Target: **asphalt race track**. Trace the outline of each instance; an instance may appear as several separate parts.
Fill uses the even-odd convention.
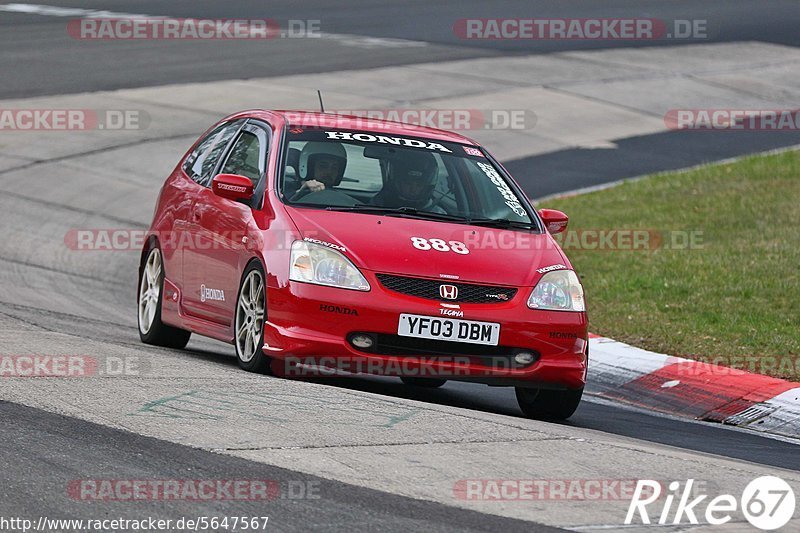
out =
[[[558,531],[554,528],[522,521],[478,513],[328,481],[310,476],[297,476],[296,472],[143,437],[13,404],[1,402],[0,411],[4,419],[15,421],[0,428],[4,444],[2,454],[5,478],[15,480],[4,487],[4,515],[37,515],[44,509],[55,511],[47,494],[59,492],[74,476],[75,467],[83,463],[96,465],[107,472],[123,472],[135,479],[163,478],[238,479],[270,479],[284,484],[300,480],[308,487],[324,487],[324,499],[277,499],[268,506],[269,520],[277,524],[291,524],[294,530],[337,531],[354,527],[395,531],[412,529],[431,531],[495,531],[500,528],[512,531]],[[110,515],[135,519],[146,513],[155,518],[176,520],[183,516],[196,514],[197,506],[192,504],[164,505],[155,510],[121,501],[104,505],[104,512]],[[208,516],[263,516],[264,504],[260,502],[218,502],[202,508]],[[46,469],[29,468],[43,457],[53,455],[54,450],[67,460],[52,464]],[[85,502],[71,501],[60,510],[64,515],[82,516]],[[31,498],[25,487],[42,487],[39,498]]]
[[[3,56],[0,63],[3,73],[15,68],[14,78],[4,80],[0,98],[79,92],[172,83],[285,75],[487,56],[618,47],[620,41],[464,41],[453,35],[452,26],[457,19],[472,17],[600,17],[635,16],[665,19],[709,19],[709,42],[761,41],[796,46],[800,43],[796,28],[796,3],[789,0],[773,0],[757,7],[749,0],[709,0],[699,4],[690,0],[642,5],[636,0],[613,0],[609,2],[585,2],[576,0],[519,2],[503,0],[489,4],[475,0],[436,2],[353,1],[346,7],[323,0],[304,1],[302,7],[290,0],[270,2],[268,7],[256,0],[222,4],[208,0],[177,0],[166,3],[155,0],[112,2],[55,0],[41,3],[49,6],[103,9],[118,13],[207,18],[231,18],[312,19],[323,21],[323,31],[333,34],[429,43],[424,49],[403,43],[381,42],[353,44],[347,54],[319,39],[276,41],[267,54],[259,44],[244,42],[225,47],[203,46],[199,48],[190,43],[153,42],[131,48],[127,43],[95,44],[88,50],[63,33],[64,24],[71,16],[55,17],[16,13],[0,20]],[[654,44],[631,40],[622,46],[638,47]],[[30,61],[24,69],[18,69],[19,62]]]
[[[0,379],[0,516],[83,518],[101,517],[270,516],[269,531],[550,531],[554,525],[583,531],[621,525],[626,502],[470,502],[453,497],[454,482],[470,478],[684,479],[693,476],[732,494],[757,475],[777,474],[798,486],[800,466],[797,443],[728,428],[658,415],[589,396],[569,422],[555,425],[523,419],[512,390],[452,382],[437,390],[415,390],[389,378],[290,381],[244,373],[237,368],[232,346],[194,337],[186,351],[158,349],[139,343],[135,318],[136,253],[78,253],[65,247],[64,234],[73,228],[147,227],[160,182],[197,135],[176,127],[157,138],[103,144],[94,137],[11,138],[0,132],[0,323],[0,354],[86,354],[103,361],[136,361],[137,375],[104,375],[89,379]],[[321,74],[335,76],[337,71],[574,50],[614,49],[614,42],[464,42],[452,36],[453,20],[466,17],[524,16],[708,18],[713,23],[712,44],[758,41],[787,48],[800,46],[796,24],[800,9],[795,1],[687,1],[651,3],[617,0],[610,2],[352,2],[348,9],[338,2],[273,2],[266,13],[262,2],[75,2],[51,0],[46,5],[176,17],[318,19],[342,46],[330,46],[328,38],[279,41],[265,52],[250,41],[217,48],[213,43],[77,43],[64,33],[67,17],[0,9],[0,99],[73,96],[91,108],[93,92],[226,80]],[[777,136],[655,132],[629,136],[616,142],[617,151],[572,146],[503,161],[532,196],[539,197],[634,176],[800,144],[797,130]],[[280,498],[267,502],[96,502],[75,500],[66,488],[72,480],[87,479],[265,479],[319,487],[319,498]],[[196,116],[187,111],[195,132],[211,115]],[[621,45],[647,48],[648,42]]]

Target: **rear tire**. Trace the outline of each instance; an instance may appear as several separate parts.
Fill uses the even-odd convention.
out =
[[[423,388],[438,388],[442,386],[446,383],[447,379],[430,378],[408,377],[401,377],[402,382],[406,385],[411,386]]]
[[[262,349],[264,344],[264,326],[266,318],[266,289],[264,269],[258,261],[254,260],[248,265],[243,274],[239,289],[235,311],[234,324],[234,343],[239,367],[247,371],[266,374],[271,374],[272,359],[264,354]]]
[[[583,388],[575,390],[561,390],[533,389],[516,387],[516,396],[520,407],[526,417],[543,420],[564,420],[572,416],[580,404]]]
[[[161,252],[157,244],[149,252],[140,272],[139,287],[137,302],[138,329],[141,341],[146,344],[179,349],[185,348],[191,336],[191,332],[187,331],[164,324],[161,320],[164,272]]]

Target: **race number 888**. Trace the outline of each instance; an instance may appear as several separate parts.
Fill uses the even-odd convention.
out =
[[[467,248],[465,243],[458,241],[445,241],[441,239],[427,239],[419,237],[411,237],[412,244],[416,248],[423,251],[432,250],[443,252],[447,252],[451,251],[461,255],[469,254],[469,250]]]

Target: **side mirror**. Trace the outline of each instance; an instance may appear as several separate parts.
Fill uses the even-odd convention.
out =
[[[548,232],[552,234],[560,233],[566,230],[568,223],[568,216],[564,213],[560,211],[551,209],[540,209],[539,214],[544,222]]]
[[[212,191],[217,195],[224,198],[232,200],[250,200],[253,195],[253,184],[251,180],[244,176],[233,174],[219,174],[212,179]]]

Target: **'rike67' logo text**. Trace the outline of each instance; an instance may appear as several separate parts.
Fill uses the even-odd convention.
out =
[[[696,494],[692,494],[693,479],[688,479],[682,490],[680,481],[672,481],[668,486],[669,493],[662,494],[662,484],[654,480],[638,480],[624,523],[628,525],[632,524],[634,518],[637,514],[642,524],[651,524],[651,519],[647,507],[663,497],[663,508],[652,517],[659,525],[688,523],[695,525],[699,524],[698,515],[704,518],[706,523],[713,525],[722,525],[732,520],[732,513],[739,509],[750,524],[761,530],[776,530],[786,525],[793,516],[795,508],[795,495],[790,485],[781,478],[773,476],[762,476],[750,482],[743,491],[740,499],[728,494],[719,495],[704,503],[705,511],[701,514],[701,504],[710,496],[702,494],[690,500]]]

